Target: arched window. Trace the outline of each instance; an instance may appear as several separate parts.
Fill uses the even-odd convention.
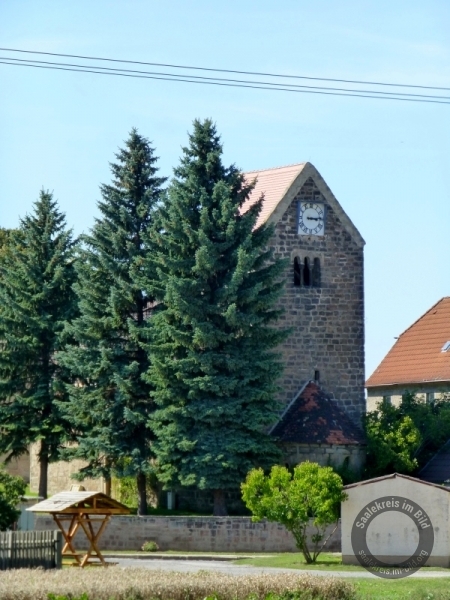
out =
[[[305,257],[304,261],[303,270],[303,284],[306,288],[307,287],[311,286],[311,273],[310,262],[308,257]]]
[[[294,260],[294,286],[300,286],[301,284],[301,265],[299,257],[295,257]]]
[[[312,272],[312,286],[315,287],[320,287],[321,283],[320,258],[314,258]]]

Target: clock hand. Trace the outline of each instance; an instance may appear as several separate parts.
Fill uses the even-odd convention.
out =
[[[306,219],[306,220],[310,220],[317,221],[323,220],[323,218],[321,217],[314,218],[314,217],[307,216]]]

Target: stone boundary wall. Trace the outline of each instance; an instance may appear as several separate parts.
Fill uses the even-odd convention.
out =
[[[144,517],[130,516],[116,516],[111,518],[100,540],[100,549],[105,550],[139,550],[145,541],[156,541],[161,550],[197,551],[206,552],[291,552],[296,551],[295,539],[282,525],[264,521],[253,523],[250,517],[204,517],[148,516]],[[37,516],[35,522],[35,530],[55,529],[56,525],[51,516]],[[326,547],[326,551],[341,551],[341,529],[340,523]],[[75,538],[75,546],[79,548],[86,547],[84,536],[79,530]],[[333,530],[333,526],[328,529],[327,535]]]

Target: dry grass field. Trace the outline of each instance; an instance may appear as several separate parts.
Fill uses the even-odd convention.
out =
[[[222,574],[203,572],[192,574],[141,569],[123,568],[113,566],[106,569],[100,568],[90,568],[83,570],[74,568],[51,571],[37,570],[14,570],[0,572],[0,600],[48,600],[48,594],[78,598],[85,593],[90,600],[204,600],[211,597],[220,600],[263,600],[269,596],[274,600],[278,596],[283,596],[288,599],[291,594],[298,600],[354,600],[356,595],[353,585],[337,578],[316,577],[304,574],[266,574],[236,577]]]

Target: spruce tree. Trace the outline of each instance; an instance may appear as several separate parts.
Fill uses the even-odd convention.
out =
[[[38,456],[40,466],[39,495],[46,498],[48,463],[57,460],[60,447],[65,438],[66,425],[58,405],[64,400],[64,385],[68,377],[62,365],[55,360],[55,355],[64,343],[64,323],[73,317],[76,309],[75,297],[72,287],[75,277],[73,266],[73,241],[71,231],[67,230],[64,217],[49,192],[42,191],[32,214],[25,217],[21,222],[19,231],[8,236],[6,251],[2,253],[0,267],[0,453],[5,453],[11,458],[27,452],[31,443],[40,442]]]
[[[238,489],[250,469],[256,466],[270,466],[277,460],[278,452],[266,430],[280,410],[275,398],[281,366],[276,347],[286,333],[272,326],[279,315],[275,305],[282,287],[279,277],[282,266],[267,247],[274,228],[265,226],[254,228],[262,206],[262,197],[243,215],[240,209],[253,188],[234,166],[227,168],[221,163],[222,147],[214,123],[194,121],[194,129],[168,192],[167,201],[161,212],[161,227],[157,236],[158,250],[150,266],[157,263],[160,285],[157,294],[161,309],[151,318],[154,331],[149,379],[155,387],[154,398],[159,408],[152,417],[152,424],[157,438],[154,447],[158,460],[159,478],[167,489],[182,486],[192,486],[213,492],[215,515],[226,514],[225,491]]]
[[[148,356],[141,344],[148,334],[147,312],[154,299],[142,288],[140,280],[143,259],[150,250],[147,232],[151,228],[155,210],[160,200],[165,179],[157,176],[156,158],[151,144],[133,128],[124,148],[116,154],[117,162],[110,165],[114,179],[111,185],[101,185],[102,200],[98,204],[101,215],[88,235],[83,237],[84,243],[76,264],[78,279],[76,289],[79,299],[80,316],[73,322],[70,332],[76,342],[59,357],[77,379],[76,385],[70,386],[70,401],[65,410],[75,430],[77,445],[68,451],[68,456],[84,459],[88,463],[80,472],[81,478],[102,476],[109,480],[111,475],[136,477],[139,497],[138,514],[146,514],[146,475],[152,472],[151,432],[147,424],[153,406],[150,397],[151,386],[141,377],[149,368]]]

